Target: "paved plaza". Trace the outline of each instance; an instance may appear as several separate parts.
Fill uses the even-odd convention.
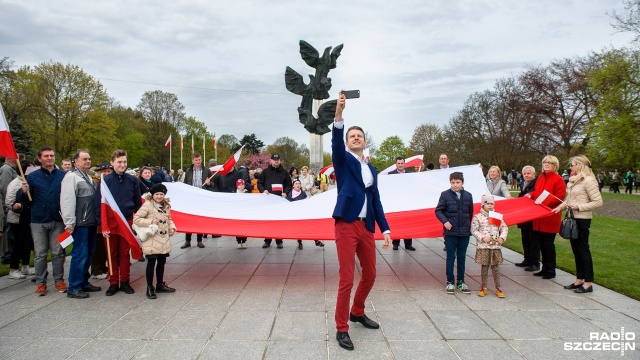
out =
[[[131,282],[137,293],[129,296],[119,291],[114,297],[105,297],[108,280],[91,280],[104,290],[86,299],[70,299],[55,290],[50,275],[48,296],[34,296],[35,286],[31,281],[0,278],[0,359],[11,359],[376,359],[597,359],[640,358],[640,351],[579,351],[565,351],[565,343],[589,342],[590,333],[609,334],[623,331],[640,335],[640,302],[596,285],[592,294],[580,295],[561,288],[575,278],[561,270],[554,280],[542,280],[512,264],[522,260],[522,255],[503,249],[505,262],[501,267],[502,285],[507,299],[499,299],[491,292],[484,298],[478,297],[480,266],[473,261],[475,246],[469,246],[467,262],[467,283],[474,293],[449,295],[445,293],[445,254],[441,239],[414,239],[415,252],[382,250],[378,241],[378,277],[367,304],[367,315],[380,323],[380,330],[365,329],[359,324],[351,323],[350,334],[356,349],[349,351],[339,348],[335,339],[334,312],[338,281],[338,264],[334,243],[329,240],[324,248],[315,247],[313,241],[304,241],[304,250],[298,250],[296,241],[284,241],[285,249],[261,249],[262,239],[249,239],[247,250],[236,249],[235,237],[205,238],[206,248],[179,249],[185,235],[177,234],[172,238],[173,250],[166,267],[166,281],[178,291],[172,294],[158,294],[156,301],[145,298],[145,263],[133,262]],[[491,274],[489,288],[493,290]]]

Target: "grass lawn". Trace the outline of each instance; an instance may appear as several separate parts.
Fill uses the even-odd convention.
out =
[[[640,202],[640,195],[636,195],[636,193],[632,194],[627,194],[621,193],[619,194],[609,193],[606,186],[601,193],[603,200],[606,203],[607,200],[615,200],[635,202]],[[521,191],[511,190],[510,191],[511,196],[517,197],[520,192]]]
[[[4,276],[9,274],[10,268],[9,269],[9,264],[0,264],[0,276]],[[30,263],[29,267],[34,267],[34,258],[33,251],[31,251]],[[73,245],[69,245],[65,250],[66,253],[69,254],[71,253],[71,248],[72,250]],[[47,262],[51,262],[51,253],[49,252],[47,256]],[[22,265],[18,266],[21,268]]]
[[[637,263],[638,247],[640,243],[640,236],[637,231],[640,227],[640,221],[615,218],[595,215],[592,221],[589,241],[594,265],[595,283],[634,298],[640,301],[640,289],[637,285],[640,281],[640,274],[637,270]],[[575,275],[575,262],[569,241],[561,238],[558,234],[556,237],[557,267]],[[522,254],[521,232],[516,226],[511,226],[505,246]],[[621,194],[607,194],[617,198]],[[640,196],[626,196],[640,198]]]

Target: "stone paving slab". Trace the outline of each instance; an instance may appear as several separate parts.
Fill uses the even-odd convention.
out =
[[[91,279],[92,283],[104,289],[87,299],[75,300],[55,291],[50,277],[47,297],[34,296],[35,285],[28,280],[0,279],[0,359],[398,359],[609,359],[622,357],[617,351],[567,351],[564,344],[589,341],[589,332],[607,333],[618,332],[623,327],[637,336],[632,345],[638,346],[640,331],[640,302],[596,285],[594,293],[581,295],[563,289],[562,285],[573,281],[573,276],[562,271],[553,280],[543,280],[512,265],[522,259],[521,255],[505,249],[501,283],[507,297],[499,300],[492,292],[483,298],[478,297],[479,266],[473,262],[475,246],[468,247],[466,280],[473,293],[448,295],[444,291],[445,254],[441,239],[415,239],[416,251],[383,251],[379,242],[377,258],[378,278],[367,302],[367,314],[380,323],[380,330],[365,329],[361,324],[350,323],[350,334],[357,350],[351,352],[340,348],[335,340],[334,310],[339,277],[335,243],[328,241],[323,249],[306,240],[303,250],[298,250],[296,242],[286,240],[284,249],[262,249],[262,239],[248,239],[248,249],[237,249],[234,237],[206,238],[204,250],[196,247],[180,249],[185,236],[178,234],[172,238],[172,253],[165,270],[165,280],[178,291],[172,294],[159,294],[156,300],[145,299],[145,263],[133,261],[131,281],[136,293],[129,295],[120,292],[112,297],[103,296],[109,281]],[[623,358],[640,358],[640,351],[626,351]],[[359,280],[360,268],[356,265],[355,282]],[[488,287],[493,290],[492,276]]]

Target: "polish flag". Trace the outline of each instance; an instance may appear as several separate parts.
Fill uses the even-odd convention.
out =
[[[212,146],[215,151],[216,148],[216,141],[215,137],[212,141]]]
[[[244,145],[236,152],[236,153],[223,164],[221,169],[218,172],[218,174],[225,175],[230,172],[238,161],[239,161]]]
[[[337,190],[333,189],[314,196],[304,201],[289,202],[281,197],[264,194],[236,194],[213,192],[180,183],[164,183],[171,195],[171,216],[179,232],[206,233],[215,228],[217,235],[263,238],[318,240],[335,240],[335,221],[332,217],[337,198]],[[399,238],[434,238],[443,236],[443,225],[434,214],[441,192],[450,188],[449,175],[456,170],[464,173],[465,187],[474,197],[474,213],[479,212],[482,194],[487,193],[486,180],[478,164],[418,173],[411,176],[378,176],[378,187],[386,218],[393,233]],[[536,205],[527,197],[508,199],[495,196],[496,211],[502,214],[505,224],[512,225],[548,216],[552,213],[548,208]],[[374,235],[376,239],[383,239],[382,234],[378,230]],[[411,196],[397,196],[405,193],[407,189],[411,189]]]
[[[192,134],[191,150],[193,153],[194,151],[194,135]]]
[[[165,144],[165,147],[169,148],[171,147],[172,139],[172,135],[171,133]]]
[[[131,250],[131,254],[134,259],[138,259],[141,258],[142,254],[141,248],[142,244],[139,239],[135,237],[130,226],[124,216],[121,212],[107,185],[102,176],[101,183],[101,221],[102,229],[118,235],[125,239],[129,243]]]
[[[493,225],[500,226],[503,220],[503,214],[497,212],[491,211],[490,211],[488,215],[488,222]]]
[[[0,116],[2,117],[2,121],[0,121],[0,156],[13,159],[18,159],[18,157],[13,140],[11,134],[9,130],[8,124],[5,118],[4,111],[0,103]]]
[[[555,202],[553,198],[558,199],[558,201],[562,202],[562,200],[553,195],[546,190],[545,189],[535,201],[535,204],[540,204],[549,207]]]
[[[363,157],[365,158],[366,162],[370,162],[370,150],[369,148],[365,148],[363,151]]]
[[[322,168],[319,172],[319,174],[324,174],[328,176],[329,175],[334,172],[334,168],[332,164],[331,164]]]
[[[183,137],[181,134],[180,147],[181,152],[183,149]]]
[[[207,150],[205,148],[205,135],[203,135],[203,143],[202,147],[203,151]]]
[[[405,168],[418,167],[422,166],[423,162],[423,155],[417,155],[405,159]],[[390,166],[379,173],[385,175],[392,171],[396,169],[396,167],[395,163]]]
[[[63,248],[65,248],[72,243],[73,243],[74,240],[72,236],[69,232],[65,231],[62,232],[57,238],[57,240]]]
[[[279,191],[282,192],[283,190],[283,185],[281,184],[272,184],[271,187],[272,191],[277,192],[275,191]]]

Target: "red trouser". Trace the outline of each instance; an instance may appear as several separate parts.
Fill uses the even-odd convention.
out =
[[[109,238],[105,239],[109,244],[109,251],[111,259],[110,275],[109,280],[110,285],[119,285],[120,282],[129,281],[130,277],[130,244],[122,237],[112,233]]]
[[[366,229],[364,222],[357,220],[352,223],[347,223],[342,220],[338,220],[335,226],[335,239],[339,265],[339,272],[340,278],[336,306],[335,319],[337,331],[342,332],[348,331],[350,297],[354,279],[355,255],[359,259],[362,270],[361,278],[356,291],[351,312],[355,316],[364,316],[365,302],[367,297],[374,284],[376,276],[376,248],[373,234]]]

